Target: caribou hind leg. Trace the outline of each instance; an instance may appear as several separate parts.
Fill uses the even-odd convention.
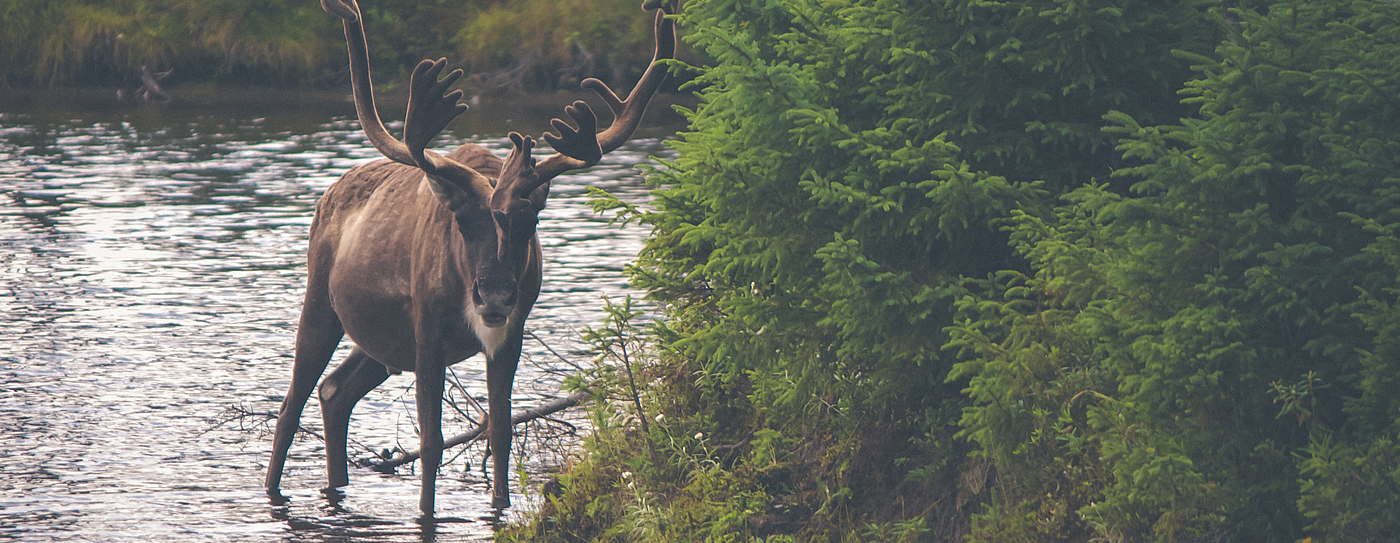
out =
[[[359,347],[354,347],[344,362],[323,379],[319,390],[326,444],[328,488],[338,488],[348,484],[348,467],[347,446],[349,421],[355,404],[369,392],[384,382],[390,375],[385,366],[364,353]]]

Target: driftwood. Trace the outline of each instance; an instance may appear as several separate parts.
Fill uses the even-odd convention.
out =
[[[156,100],[164,102],[171,102],[172,96],[162,88],[159,82],[171,74],[173,69],[158,73],[152,73],[146,65],[140,66],[140,75],[143,85],[134,94],[147,101]]]
[[[543,418],[562,410],[577,405],[589,396],[587,392],[578,392],[566,397],[556,399],[536,407],[515,413],[511,419],[512,426],[533,420]],[[369,468],[382,473],[393,473],[397,467],[419,460],[419,451],[401,451],[390,458],[371,462]],[[448,438],[444,440],[444,450],[474,441],[487,430],[488,425],[482,424],[467,432]]]

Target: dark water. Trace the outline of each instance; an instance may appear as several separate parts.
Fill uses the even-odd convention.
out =
[[[286,389],[304,277],[304,250],[314,202],[350,166],[379,157],[365,141],[346,103],[293,104],[174,104],[161,108],[82,105],[0,105],[0,447],[0,537],[29,540],[450,541],[489,539],[495,523],[512,521],[518,512],[499,519],[490,509],[479,449],[469,449],[442,468],[438,489],[438,516],[450,519],[427,533],[417,522],[418,479],[407,465],[391,476],[354,468],[343,500],[325,498],[321,443],[312,437],[295,443],[282,488],[293,499],[287,507],[272,507],[261,486],[270,443],[261,418],[239,412],[273,413]],[[577,328],[601,321],[599,296],[629,293],[622,270],[639,248],[644,231],[611,227],[585,205],[585,186],[599,186],[639,202],[647,197],[634,165],[666,151],[657,139],[640,139],[609,155],[598,168],[557,179],[539,228],[547,262],[545,288],[527,327],[569,358],[589,358],[575,339]],[[352,459],[400,445],[416,450],[410,375],[395,376],[359,403],[352,426]],[[529,338],[516,384],[517,407],[527,407],[561,394],[557,388],[567,366]],[[543,447],[567,445],[567,439],[526,443],[522,465],[536,481],[559,459]],[[456,365],[455,373],[470,395],[485,397],[480,357]],[[490,139],[478,140],[504,156],[506,115],[500,117]],[[314,398],[302,420],[307,427],[320,427]],[[517,506],[530,507],[518,481],[511,484]],[[472,138],[464,134],[435,143],[442,150]],[[449,436],[464,429],[460,420],[444,429]]]

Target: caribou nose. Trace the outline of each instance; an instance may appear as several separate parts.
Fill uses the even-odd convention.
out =
[[[480,315],[483,323],[488,327],[495,328],[502,326],[507,322],[507,315],[496,313],[481,313]]]

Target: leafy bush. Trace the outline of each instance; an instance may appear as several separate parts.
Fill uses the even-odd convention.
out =
[[[1290,540],[1307,533],[1328,541],[1385,540],[1400,519],[1383,506],[1396,500],[1390,447],[1397,411],[1370,388],[1397,376],[1397,362],[1366,351],[1389,349],[1394,310],[1373,293],[1395,294],[1396,260],[1381,257],[1394,246],[1383,225],[1395,222],[1395,153],[1400,141],[1393,107],[1398,7],[1388,3],[1348,2],[1322,5],[1278,3],[1265,12],[1237,11],[1241,34],[1218,45],[1214,56],[1178,53],[1194,62],[1197,75],[1182,92],[1201,113],[1176,125],[1145,125],[1120,111],[1109,114],[1124,159],[1135,164],[1113,172],[1132,186],[1126,198],[1089,185],[1064,195],[1052,221],[1022,213],[1012,221],[1014,247],[1031,261],[1034,274],[1009,273],[963,303],[954,343],[970,355],[954,375],[968,375],[973,405],[964,411],[964,432],[1002,467],[1015,466],[1023,488],[979,517],[988,529],[1011,522],[1024,497],[1045,495],[1045,483],[1031,474],[1072,464],[1065,487],[1080,489],[1081,499],[1063,501],[1078,513],[1077,528],[1107,540]],[[1360,485],[1344,476],[1360,458],[1376,461]]]
[[[680,16],[694,44],[715,61],[699,77],[702,101],[675,147],[680,157],[654,170],[654,211],[603,198],[598,206],[655,228],[633,275],[666,310],[647,339],[656,355],[639,406],[668,420],[667,435],[607,426],[598,433],[631,445],[584,457],[578,472],[603,471],[628,455],[648,480],[650,517],[628,507],[594,526],[566,513],[533,527],[537,537],[630,539],[608,526],[713,526],[701,539],[968,541],[1351,541],[1395,539],[1400,475],[1394,442],[1400,430],[1400,342],[1400,238],[1397,233],[1400,4],[1376,1],[1306,2],[964,1],[693,0]],[[644,452],[692,433],[705,436],[705,454],[695,463]],[[667,509],[697,487],[713,493],[703,506]],[[630,540],[683,540],[681,530]],[[565,500],[614,499],[607,489]]]

